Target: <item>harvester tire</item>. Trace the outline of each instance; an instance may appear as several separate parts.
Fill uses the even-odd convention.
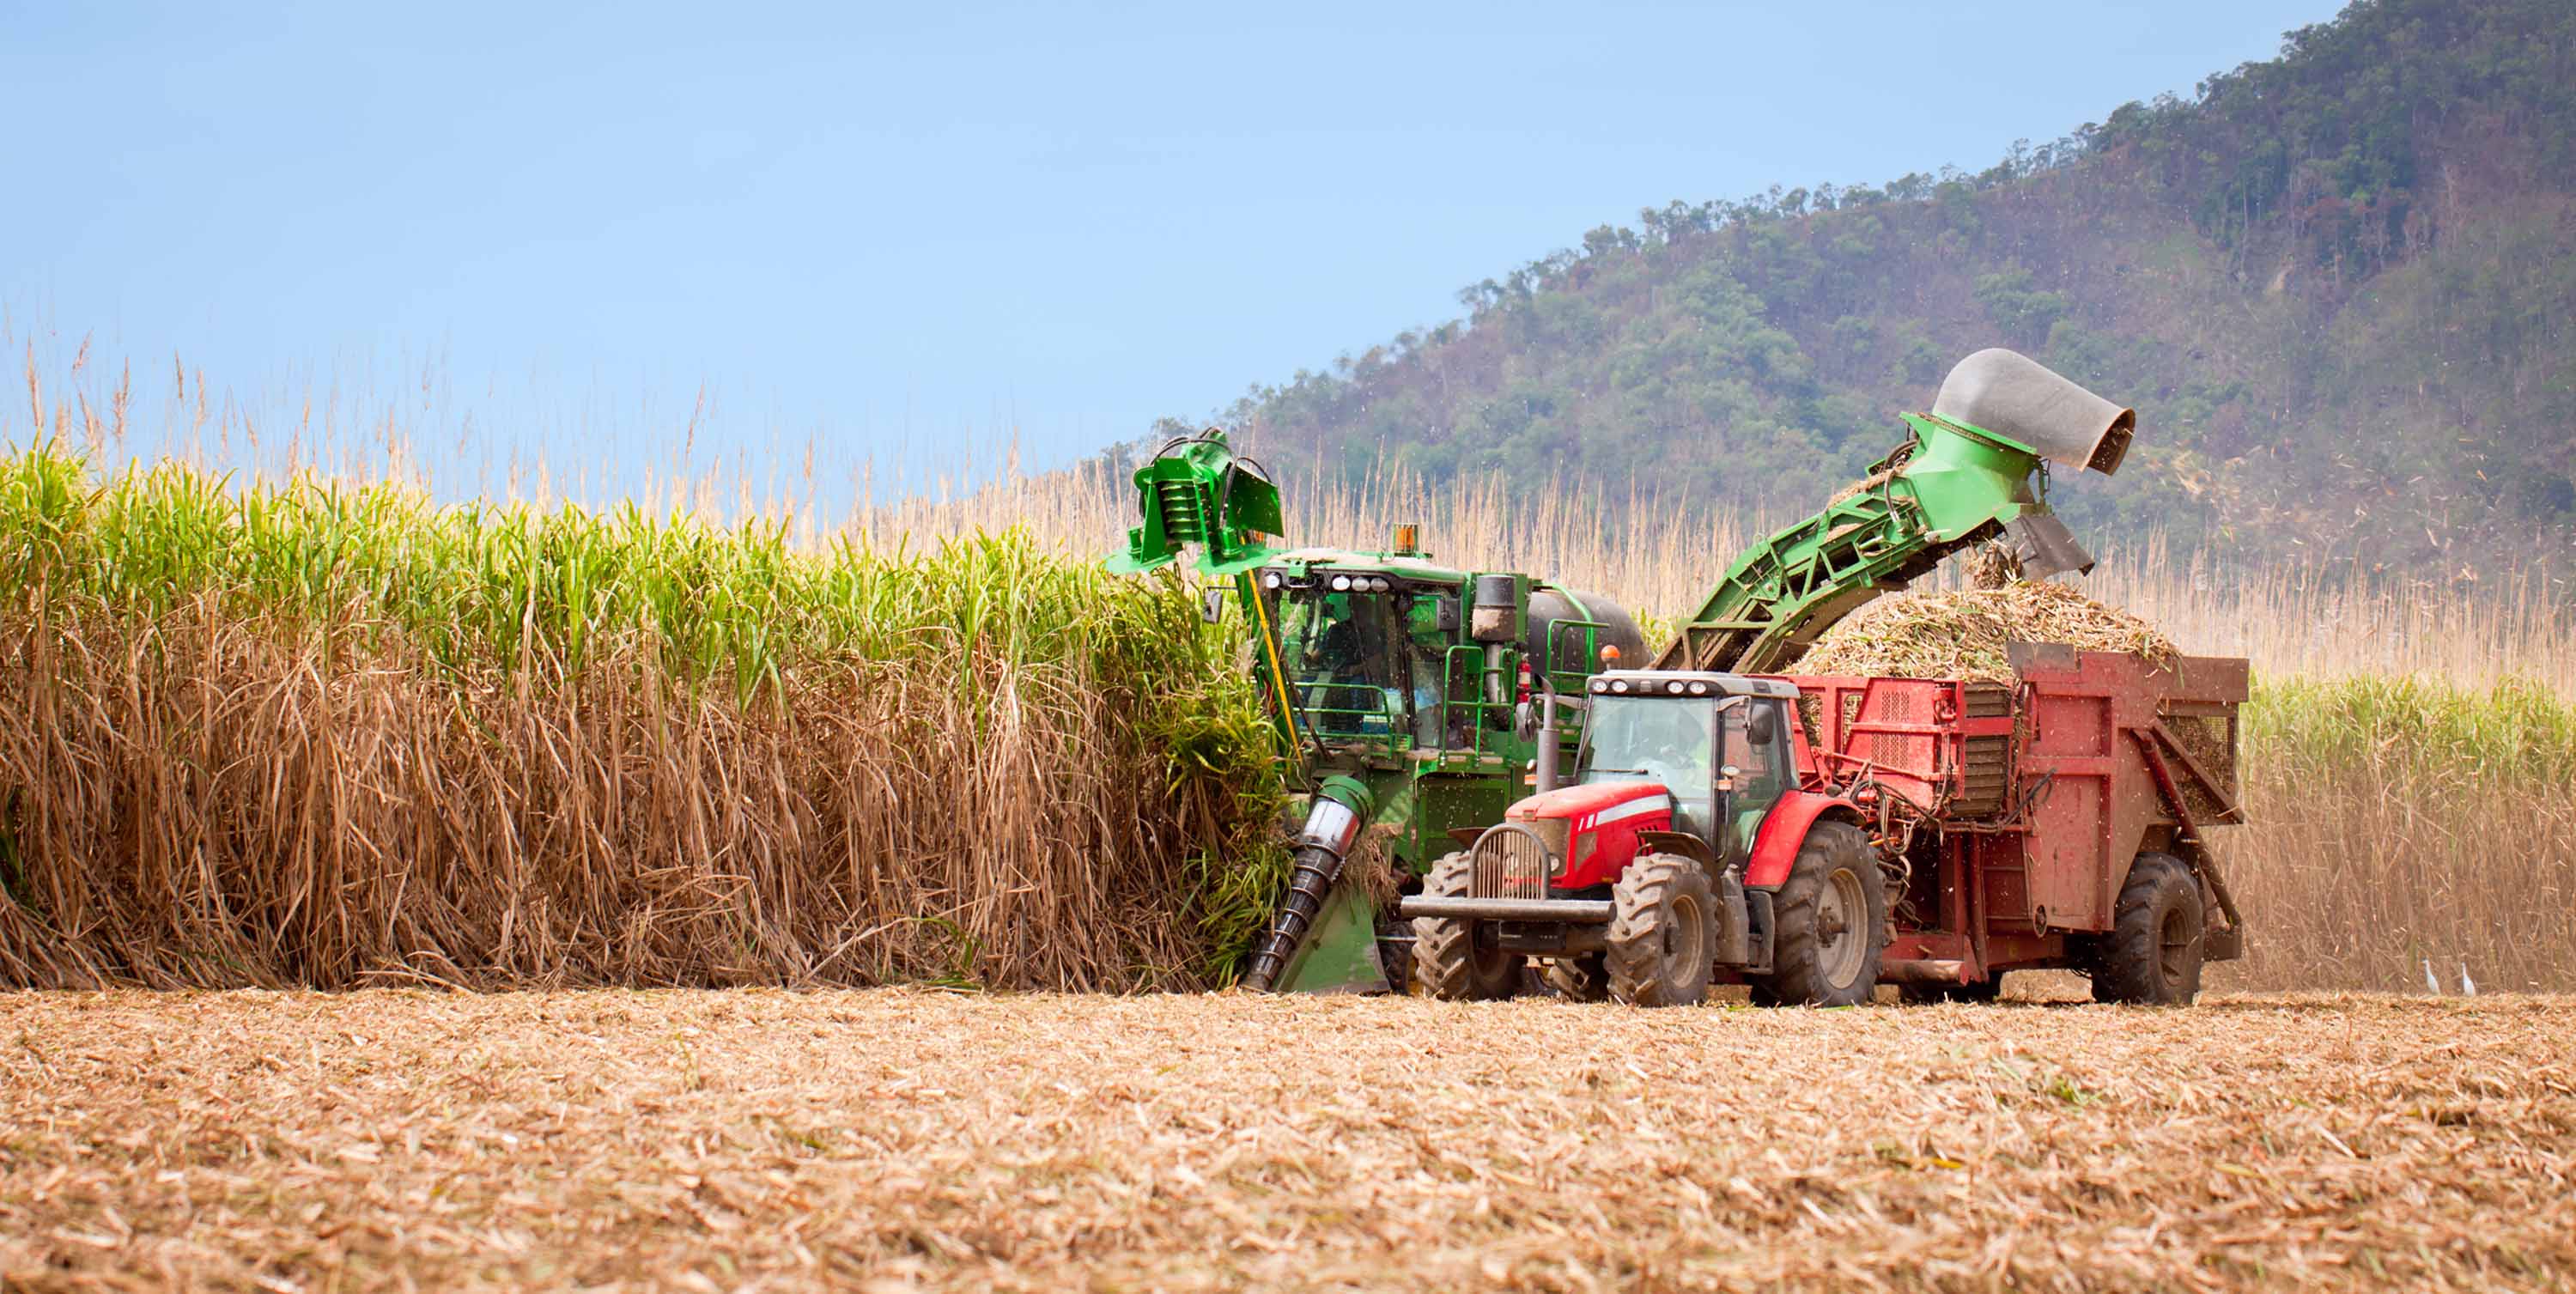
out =
[[[1602,1002],[1609,996],[1609,979],[1604,954],[1593,953],[1577,956],[1550,959],[1545,970],[1546,987],[1560,998],[1578,1002]]]
[[[1495,1000],[1511,997],[1522,985],[1522,958],[1497,948],[1477,946],[1475,922],[1463,919],[1423,917],[1414,920],[1412,981],[1417,991],[1439,1000]],[[1469,897],[1473,867],[1468,853],[1461,851],[1442,856],[1425,879],[1421,893],[1427,897]]]
[[[1615,914],[1606,939],[1607,994],[1615,1001],[1641,1007],[1688,1006],[1705,1001],[1714,969],[1713,891],[1705,869],[1694,859],[1672,854],[1651,854],[1629,865],[1614,888]]]
[[[1882,873],[1862,829],[1844,821],[1821,821],[1812,825],[1775,899],[1774,972],[1754,982],[1752,998],[1759,1005],[1853,1006],[1872,1000],[1889,934],[1886,889]]]
[[[2199,992],[2204,946],[2204,910],[2197,879],[2181,859],[2150,851],[2135,859],[2115,905],[2114,928],[2100,947],[2100,960],[2092,976],[2094,997],[2099,1001],[2143,1005],[2189,1005]]]

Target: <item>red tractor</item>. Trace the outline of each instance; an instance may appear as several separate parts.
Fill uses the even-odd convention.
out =
[[[2202,827],[2243,820],[2234,799],[2236,710],[2247,693],[2243,660],[2185,658],[2159,665],[2131,655],[2016,646],[2017,683],[1887,678],[1779,678],[1680,670],[1602,672],[1590,682],[1584,738],[1568,785],[1540,769],[1540,789],[1440,863],[1400,912],[1415,919],[1415,982],[1437,998],[1491,998],[1512,995],[1533,960],[1560,995],[1654,1006],[1699,1003],[1718,977],[1748,984],[1757,1003],[1841,1005],[1867,1001],[1884,981],[1914,1000],[1991,997],[2005,970],[2049,967],[2087,972],[2103,1000],[2181,1004],[2197,994],[2201,962],[2240,955],[2242,923],[2207,850]]]

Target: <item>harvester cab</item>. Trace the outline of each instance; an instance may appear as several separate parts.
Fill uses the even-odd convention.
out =
[[[1274,721],[1283,772],[1304,802],[1292,843],[1292,872],[1268,930],[1255,944],[1243,981],[1252,990],[1375,991],[1403,987],[1411,962],[1411,927],[1381,908],[1380,895],[1417,890],[1423,869],[1454,837],[1494,821],[1523,788],[1528,769],[1569,754],[1581,726],[1567,719],[1541,724],[1558,696],[1579,700],[1608,648],[1632,661],[1642,655],[1642,636],[1627,611],[1598,596],[1559,588],[1524,574],[1453,567],[1422,551],[1414,526],[1400,526],[1388,551],[1281,546],[1278,492],[1256,462],[1233,453],[1222,430],[1172,441],[1135,475],[1143,521],[1111,568],[1145,572],[1169,565],[1190,545],[1200,545],[1197,572],[1225,582],[1255,644],[1255,668]],[[1364,854],[1371,875],[1353,874],[1347,864]]]

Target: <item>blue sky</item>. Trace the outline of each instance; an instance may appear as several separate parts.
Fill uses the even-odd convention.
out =
[[[484,466],[512,452],[614,465],[680,438],[703,390],[702,432],[739,445],[813,444],[840,469],[873,462],[879,478],[1014,434],[1039,465],[1140,434],[1157,414],[1203,417],[1245,390],[1456,312],[1454,293],[1651,205],[1993,162],[2017,138],[2048,139],[2117,106],[2275,52],[2282,31],[2332,16],[2324,0],[1995,4],[1074,6],[27,4],[0,0],[0,96],[11,197],[0,205],[0,291],[14,339],[58,360],[88,335],[97,354],[167,365],[173,351],[248,402],[316,388],[398,404],[409,386],[430,453]]]

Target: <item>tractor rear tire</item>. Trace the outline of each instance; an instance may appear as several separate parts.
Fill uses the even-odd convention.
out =
[[[1761,1005],[1846,1006],[1872,1001],[1888,936],[1886,880],[1861,829],[1847,822],[1821,821],[1813,824],[1776,896],[1772,974],[1755,981],[1752,1000]]]
[[[1464,919],[1423,917],[1414,920],[1412,983],[1420,993],[1441,1000],[1498,1000],[1513,996],[1522,986],[1522,958],[1491,946],[1478,946],[1476,922]],[[1426,897],[1469,897],[1473,867],[1468,853],[1461,851],[1442,856],[1425,879],[1421,893]]]
[[[2091,977],[2096,1001],[2141,1005],[2189,1005],[2199,992],[2204,948],[2205,916],[2198,880],[2184,862],[2169,855],[2149,851],[2135,859],[2115,905],[2114,928],[2100,947],[2100,961]]]
[[[1549,959],[1545,973],[1545,986],[1557,996],[1569,1001],[1592,1003],[1604,1001],[1609,995],[1609,984],[1605,953],[1590,953],[1574,956]]]
[[[1641,1007],[1689,1006],[1705,1001],[1714,967],[1713,896],[1706,870],[1695,860],[1677,855],[1653,853],[1630,864],[1614,888],[1615,914],[1605,956],[1608,995],[1615,1001]]]

